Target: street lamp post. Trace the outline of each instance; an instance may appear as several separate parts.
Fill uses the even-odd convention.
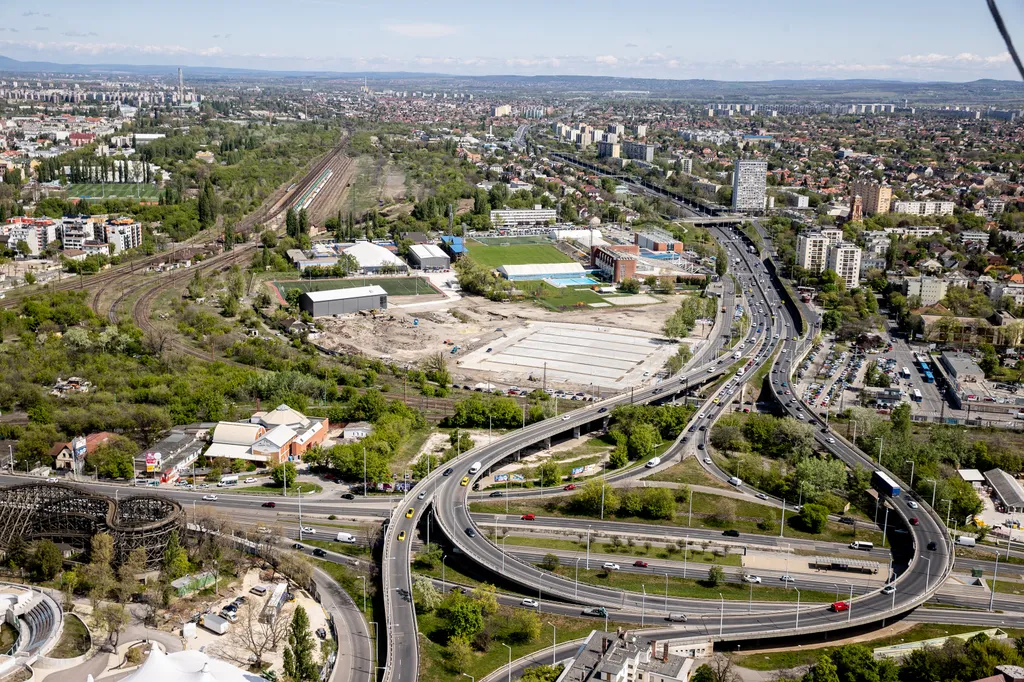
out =
[[[646,591],[645,586],[646,585],[642,584],[642,601],[641,624],[641,628],[643,628],[645,623],[645,609]]]
[[[445,567],[446,555],[442,555],[442,595],[445,591]]]
[[[586,560],[585,569],[589,570],[590,546],[590,536],[591,526],[588,525],[587,532]]]
[[[989,611],[993,611],[994,605],[994,597],[996,590],[996,583],[998,571],[998,560],[999,558],[998,553],[996,555],[995,566],[991,588],[990,592],[990,596]]]
[[[687,563],[687,558],[689,541],[688,540],[688,534],[685,538],[684,551],[684,559],[683,578],[686,579]]]
[[[926,570],[926,591],[930,589],[930,570],[931,560],[929,557],[925,557],[927,563]],[[998,554],[997,556],[997,562],[998,560]]]
[[[916,462],[912,460],[905,460],[904,463],[911,463],[911,470],[910,483],[909,483],[911,490],[913,487],[913,482],[915,466]]]
[[[472,676],[466,673],[462,673],[462,675],[470,678],[472,682],[475,682],[475,677]]]
[[[801,596],[799,588],[794,587],[795,591],[796,590],[798,598],[797,599],[796,616],[795,629],[799,628],[800,599]]]
[[[780,526],[780,538],[784,537],[785,517],[785,512],[786,502],[784,497],[782,500],[782,506]]]
[[[557,637],[557,627],[552,623],[548,623],[553,629],[553,634],[552,657],[552,667],[556,666],[556,659]]]
[[[886,544],[887,532],[887,522],[889,513],[889,509],[890,508],[886,507],[884,521],[883,532],[882,547],[884,548]]]
[[[574,596],[578,598],[578,566],[579,562],[582,557],[577,557],[575,563],[575,591]]]
[[[934,509],[936,493],[937,489],[937,482],[933,479],[923,479],[927,482],[931,482],[933,485],[933,491],[932,496],[931,507]]]
[[[720,593],[721,606],[720,607],[720,629],[719,636],[722,637],[724,629],[724,596]]]
[[[852,616],[853,589],[853,586],[851,582],[850,586],[849,598],[848,619],[848,623],[851,622]]]
[[[364,614],[366,611],[366,576],[359,575],[358,578],[362,580],[363,600],[363,608]]]
[[[502,538],[502,572],[504,575],[505,569],[505,543],[508,537],[507,535]]]
[[[502,643],[507,648],[509,653],[508,664],[508,682],[511,682],[511,671],[512,653],[512,649],[509,645]]]

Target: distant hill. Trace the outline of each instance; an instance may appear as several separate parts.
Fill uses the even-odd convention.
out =
[[[719,101],[740,102],[755,98],[784,102],[828,101],[869,103],[908,100],[913,103],[1009,103],[1024,102],[1024,82],[986,79],[961,83],[936,81],[928,82],[864,79],[795,79],[760,81],[724,81],[700,79],[676,80],[665,79],[570,75],[501,75],[473,76],[435,73],[395,72],[276,71],[271,70],[182,65],[189,79],[290,79],[295,78],[319,80],[366,79],[395,86],[485,88],[506,91],[544,89],[552,94],[575,91],[608,94],[638,92],[664,98],[685,98],[708,102]],[[159,76],[174,76],[178,65],[72,64],[21,61],[0,55],[0,73],[35,75],[42,77],[125,74]]]

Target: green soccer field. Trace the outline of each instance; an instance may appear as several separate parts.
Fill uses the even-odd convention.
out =
[[[298,289],[304,292],[342,289],[374,285],[379,285],[391,296],[433,295],[438,293],[425,278],[410,277],[406,278],[368,278],[355,277],[342,279],[323,279],[307,281],[276,281],[271,283],[277,288],[282,297],[291,289]]]
[[[68,186],[67,192],[70,197],[76,197],[89,200],[101,200],[105,198],[128,198],[133,199],[138,198],[144,201],[155,201],[159,199],[159,190],[151,185],[119,184],[77,183]]]
[[[488,246],[514,245],[524,245],[539,244],[550,245],[552,240],[545,236],[538,236],[510,237],[478,237],[473,239]]]
[[[472,240],[467,246],[469,250],[469,257],[480,265],[490,268],[496,268],[502,265],[544,264],[553,263],[570,263],[574,262],[572,258],[564,254],[554,247],[546,244],[525,244],[505,246],[489,246]]]

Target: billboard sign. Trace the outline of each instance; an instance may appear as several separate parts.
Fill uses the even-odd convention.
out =
[[[585,471],[586,467],[576,467],[572,469],[572,476],[582,475]]]
[[[525,482],[525,476],[521,474],[514,473],[510,475],[510,480],[514,482]]]
[[[497,474],[493,476],[494,482],[505,482],[509,481],[509,474]]]
[[[152,473],[158,470],[162,460],[162,455],[158,452],[146,452],[145,457],[146,469],[147,473]]]

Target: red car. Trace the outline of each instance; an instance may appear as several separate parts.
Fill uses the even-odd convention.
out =
[[[528,513],[521,516],[521,520],[528,520],[530,521],[535,520],[535,515],[532,513]]]
[[[276,503],[271,501],[269,501],[262,504],[262,507],[269,508],[274,508],[276,507]]]
[[[648,568],[648,564],[646,561],[638,560],[634,562],[633,566],[636,567]]]
[[[842,612],[846,611],[850,609],[850,604],[845,601],[839,601],[833,603],[830,608],[833,612]]]
[[[912,517],[910,520],[911,525],[919,525],[919,519],[916,517]]]
[[[564,486],[563,490],[567,491],[571,491],[576,489],[576,485],[571,483],[565,486]]]

